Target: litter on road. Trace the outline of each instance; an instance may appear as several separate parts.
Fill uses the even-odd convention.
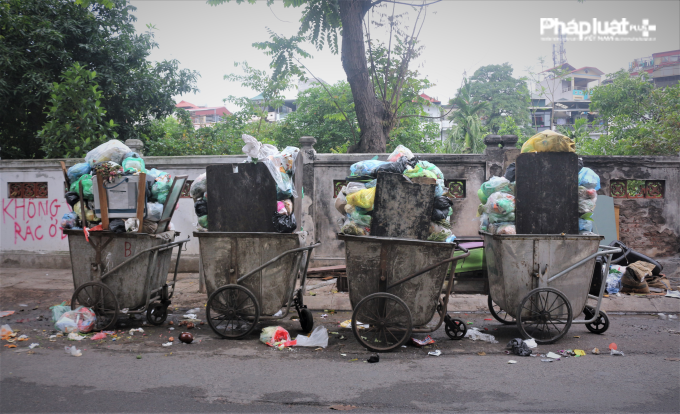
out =
[[[442,354],[441,350],[434,350],[436,351],[432,351],[428,352],[428,355],[433,356],[440,356]]]

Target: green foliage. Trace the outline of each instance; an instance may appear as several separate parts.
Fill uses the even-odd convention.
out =
[[[484,136],[488,133],[488,129],[482,124],[481,115],[485,111],[489,110],[490,106],[488,102],[473,101],[470,94],[471,88],[471,84],[465,78],[463,87],[458,90],[457,97],[450,102],[458,108],[450,117],[455,123],[450,132],[445,143],[445,152],[450,153],[482,153],[485,147],[483,140]]]
[[[46,110],[53,82],[59,82],[62,74],[76,62],[91,71],[96,71],[101,93],[100,106],[106,108],[107,114],[116,124],[115,130],[122,140],[139,137],[150,124],[152,119],[158,119],[172,113],[175,104],[174,97],[195,90],[196,71],[180,70],[176,60],[153,63],[146,61],[152,49],[158,46],[151,32],[136,34],[133,24],[135,18],[131,13],[136,9],[123,0],[80,0],[76,2],[68,0],[3,0],[0,4],[0,75],[0,137],[3,158],[39,158],[46,155],[41,149],[42,142],[35,137],[46,123]]]
[[[573,128],[569,127],[559,126],[558,128],[558,132],[570,138],[575,142],[576,148],[576,152],[580,154],[582,153],[582,148],[589,143],[591,140],[589,133],[587,118],[579,118],[574,121]]]
[[[470,79],[470,100],[489,103],[489,109],[485,111],[485,125],[494,133],[498,133],[500,127],[506,117],[512,117],[516,125],[527,127],[531,125],[529,108],[531,101],[525,78],[513,78],[513,67],[508,62],[500,65],[489,65],[478,68]]]
[[[639,76],[631,76],[624,70],[607,76],[613,83],[596,87],[591,93],[591,110],[598,112],[607,133],[596,140],[587,142],[582,149],[582,153],[604,155],[676,155],[680,150],[680,83],[662,88],[655,88],[648,75],[644,72]]]
[[[518,126],[515,122],[514,118],[510,116],[506,116],[501,123],[497,132],[498,135],[515,135],[518,137],[518,141],[516,145],[520,147],[529,137],[525,135],[523,129]]]
[[[42,142],[42,150],[47,158],[74,157],[84,157],[86,152],[109,139],[118,137],[114,130],[116,126],[112,119],[107,122],[104,118],[106,111],[101,105],[102,93],[95,81],[96,73],[81,67],[78,63],[74,63],[72,67],[64,72],[62,82],[53,84],[48,106],[47,122],[37,136]]]

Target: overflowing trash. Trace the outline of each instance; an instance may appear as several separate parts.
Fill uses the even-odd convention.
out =
[[[522,146],[521,153],[542,152],[575,152],[575,143],[573,140],[566,136],[551,130],[545,130],[536,134],[527,140]]]
[[[350,166],[350,174],[347,178],[350,184],[342,187],[334,202],[336,210],[344,217],[338,221],[341,233],[349,235],[366,236],[370,235],[376,193],[377,177],[380,172],[385,172],[401,174],[410,179],[423,177],[433,179],[436,186],[433,212],[430,218],[429,235],[427,241],[452,242],[456,239],[451,230],[450,216],[453,214],[451,197],[444,185],[444,176],[440,169],[434,164],[424,160],[419,160],[409,149],[402,145],[398,145],[388,157],[387,162],[374,159],[360,161]]]
[[[81,306],[71,312],[71,310],[61,313],[54,325],[56,329],[62,332],[71,334],[72,333],[86,333],[92,331],[96,318],[95,313],[89,308]]]

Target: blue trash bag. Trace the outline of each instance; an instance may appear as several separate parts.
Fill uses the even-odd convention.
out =
[[[78,217],[76,213],[74,212],[68,212],[70,213],[65,213],[63,216],[60,224],[63,229],[72,229],[78,226]]]
[[[580,171],[578,175],[579,182],[579,186],[582,186],[591,189],[600,190],[600,179],[598,175],[591,169],[584,166]]]
[[[376,170],[379,166],[390,163],[389,162],[376,160],[364,160],[354,164],[350,167],[351,175],[354,176],[359,176],[363,175],[374,176]]]
[[[67,174],[70,183],[76,182],[81,176],[85,174],[89,174],[91,170],[91,166],[87,163],[78,163],[69,168]]]

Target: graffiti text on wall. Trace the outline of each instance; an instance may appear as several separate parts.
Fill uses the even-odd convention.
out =
[[[62,240],[66,238],[60,226],[60,210],[63,210],[64,206],[69,210],[68,205],[63,204],[57,199],[2,199],[2,221],[4,226],[13,224],[14,240],[14,245],[21,241],[39,241],[57,238],[57,240]]]

